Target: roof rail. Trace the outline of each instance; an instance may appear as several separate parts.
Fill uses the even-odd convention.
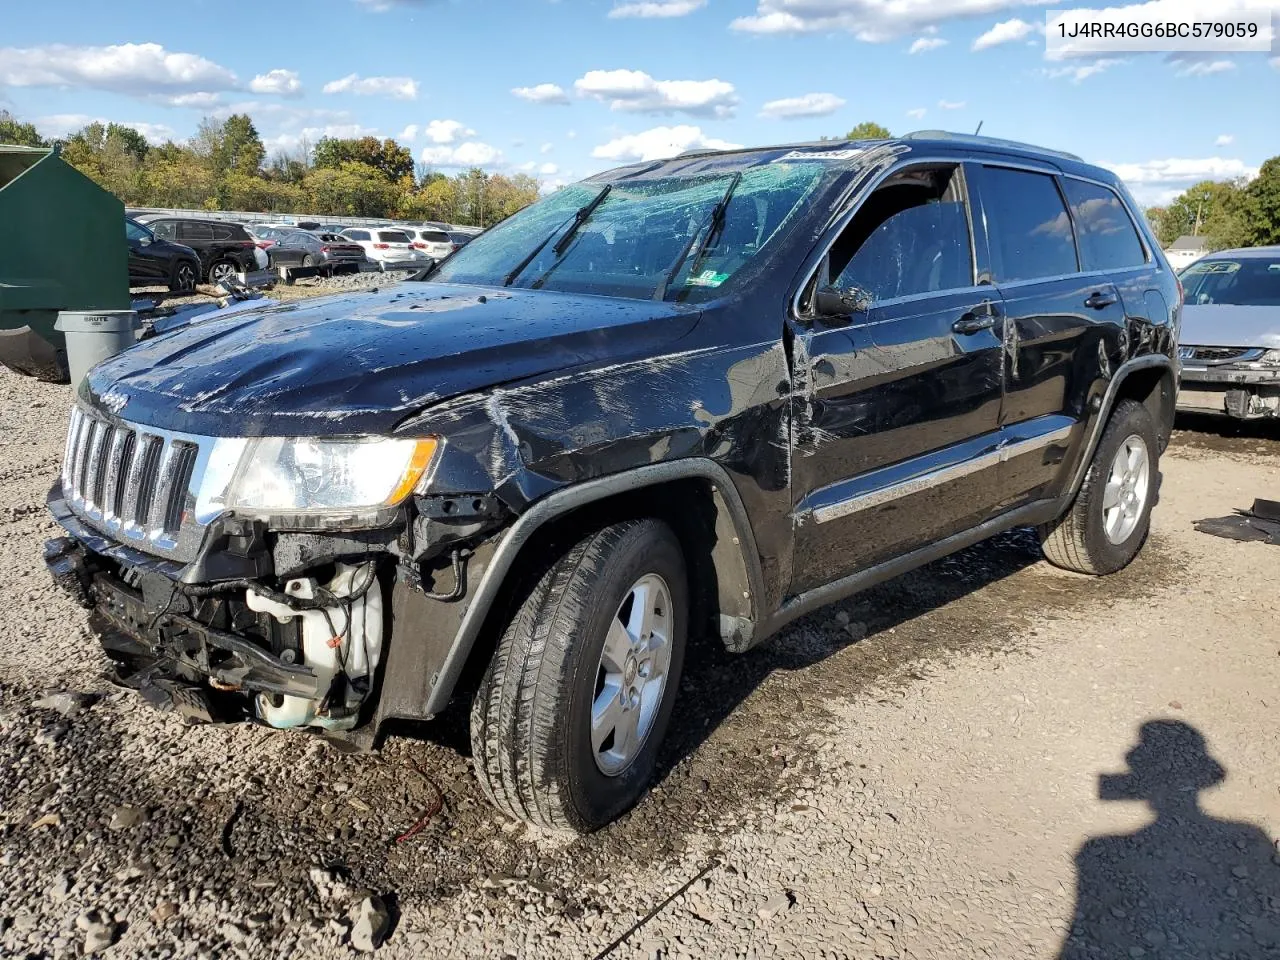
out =
[[[1022,142],[973,134],[965,134],[942,130],[919,130],[902,135],[899,139],[910,140],[949,140],[963,143],[1021,150],[1083,162],[1082,158],[1069,152],[1050,149]]]

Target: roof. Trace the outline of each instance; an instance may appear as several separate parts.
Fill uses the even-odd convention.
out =
[[[1207,246],[1208,241],[1205,237],[1186,235],[1181,235],[1166,249],[1176,251],[1203,251]]]
[[[1232,258],[1236,259],[1273,258],[1280,257],[1280,245],[1273,245],[1269,246],[1262,246],[1214,251],[1211,256],[1215,258]]]

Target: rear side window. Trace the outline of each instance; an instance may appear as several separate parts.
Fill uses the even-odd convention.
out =
[[[189,221],[179,223],[178,236],[180,240],[212,240],[214,235],[210,224],[202,222]]]
[[[1112,190],[1097,184],[1066,178],[1062,183],[1074,220],[1078,241],[1082,269],[1088,271],[1114,269],[1144,265],[1146,261],[1144,249],[1129,214],[1120,199]]]
[[[383,231],[378,233],[378,238],[381,242],[390,243],[410,243],[409,237],[403,231]]]
[[[988,229],[992,238],[997,281],[1008,282],[1058,276],[1078,272],[1078,266],[1071,222],[1053,177],[1038,173],[987,166],[984,170],[982,201]]]
[[[246,234],[243,228],[236,224],[213,224],[214,239],[224,241],[242,241],[248,239]]]
[[[155,235],[164,239],[171,240],[175,239],[175,225],[173,221],[159,221],[152,224],[152,229]]]

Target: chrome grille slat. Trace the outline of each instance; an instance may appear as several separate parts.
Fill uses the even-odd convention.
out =
[[[193,436],[140,426],[77,404],[70,415],[62,469],[62,489],[67,505],[78,517],[105,533],[162,556],[188,561],[194,558],[210,516],[201,516],[197,509],[200,480],[208,466],[215,446],[213,438]]]

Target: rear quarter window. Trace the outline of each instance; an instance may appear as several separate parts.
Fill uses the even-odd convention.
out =
[[[987,166],[983,171],[982,188],[982,204],[991,236],[997,281],[1008,282],[1060,276],[1077,272],[1078,266],[1071,221],[1053,177],[1047,174]]]
[[[1075,224],[1082,269],[1088,271],[1117,269],[1145,265],[1146,255],[1136,229],[1124,205],[1114,191],[1097,184],[1066,178],[1062,182]]]

